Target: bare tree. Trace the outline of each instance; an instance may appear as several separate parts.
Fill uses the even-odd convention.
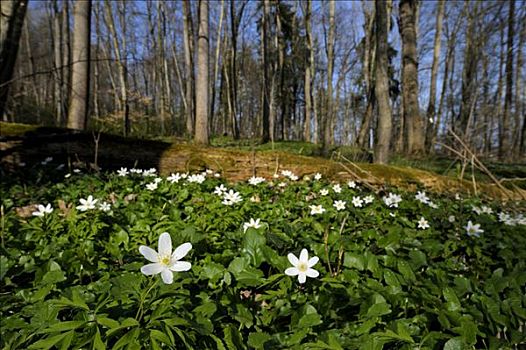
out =
[[[515,5],[515,0],[509,0],[508,32],[507,34],[506,67],[506,85],[504,107],[501,124],[500,122],[499,149],[499,154],[500,158],[508,157],[507,153],[510,149],[510,141],[512,135],[510,135],[510,110],[512,106],[513,98],[512,92],[513,86],[513,50],[515,30],[514,29]]]
[[[0,117],[4,119],[5,106],[7,101],[9,90],[9,85],[13,76],[18,50],[21,35],[27,8],[28,0],[7,0],[0,3],[0,92]]]
[[[208,115],[209,109],[209,98],[208,81],[209,69],[208,65],[209,45],[208,20],[208,0],[199,0],[199,22],[198,37],[197,68],[196,91],[196,116],[195,137],[194,141],[199,144],[209,144],[209,136],[208,123],[209,119]]]
[[[334,60],[335,30],[335,0],[329,0],[329,29],[326,47],[327,65],[327,85],[326,108],[326,112],[323,118],[323,153],[327,156],[329,144],[334,143],[332,135],[332,120],[334,117],[333,103],[334,99],[333,92],[333,82]]]
[[[387,6],[384,0],[375,0],[376,44],[375,84],[375,90],[376,100],[378,104],[378,120],[377,139],[374,151],[374,162],[384,164],[388,162],[392,127],[392,119],[389,95],[388,60],[388,36],[387,13]]]
[[[71,99],[68,114],[68,119],[67,126],[72,129],[83,130],[86,128],[89,103],[90,58],[90,29],[91,7],[91,0],[84,0],[82,1],[76,1],[73,14],[74,18],[73,47],[72,54],[72,66]]]
[[[445,0],[440,0],[437,4],[436,27],[434,40],[433,61],[432,65],[429,98],[426,117],[427,117],[426,140],[426,150],[430,150],[433,146],[432,142],[435,128],[437,124],[436,115],[436,90],[438,70],[439,66],[442,30],[442,26],[444,14]]]
[[[183,34],[185,65],[185,74],[186,84],[185,88],[186,102],[186,130],[188,135],[194,135],[195,119],[195,92],[194,73],[193,69],[194,65],[193,54],[194,50],[193,45],[194,40],[192,15],[190,7],[191,3],[187,0],[183,0]]]
[[[313,77],[312,75],[314,67],[314,54],[312,34],[311,24],[312,6],[312,0],[303,1],[304,7],[304,24],[306,32],[306,42],[307,50],[304,77],[304,93],[305,97],[304,122],[304,138],[307,142],[311,141],[311,136],[312,104],[312,81]]]
[[[403,116],[407,139],[407,152],[410,154],[420,153],[424,151],[424,124],[420,115],[418,99],[418,70],[417,45],[417,35],[416,30],[417,24],[418,0],[401,0],[399,10],[399,27],[402,40],[402,90]]]

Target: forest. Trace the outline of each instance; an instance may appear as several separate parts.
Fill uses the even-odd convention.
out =
[[[2,0],[0,11],[0,350],[96,349],[325,350],[526,350],[526,0],[121,0]]]
[[[299,140],[319,144],[326,155],[333,146],[346,145],[374,151],[374,161],[385,164],[390,154],[418,155],[450,152],[447,147],[456,147],[451,132],[459,136],[479,156],[504,160],[524,159],[526,126],[525,63],[526,9],[524,1],[272,1],[225,0],[211,1],[74,1],[60,0],[34,1],[21,0],[2,2],[2,65],[0,110],[4,121],[95,130],[140,137],[178,136],[208,145],[210,137],[227,137],[233,140],[255,138],[264,143],[285,140]]]

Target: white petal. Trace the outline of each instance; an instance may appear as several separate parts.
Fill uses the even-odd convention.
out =
[[[192,248],[192,244],[188,242],[177,247],[174,251],[171,257],[172,260],[178,260],[182,258],[188,254],[188,253]]]
[[[288,257],[289,262],[294,266],[297,266],[299,264],[299,260],[298,259],[294,254],[290,253],[289,253],[287,257]]]
[[[156,251],[149,247],[143,245],[139,247],[139,252],[148,260],[155,263],[158,262],[158,255]]]
[[[173,280],[173,272],[168,269],[163,269],[161,272],[161,276],[164,283],[167,284],[172,284]]]
[[[304,273],[300,273],[298,276],[298,280],[300,284],[302,284],[306,282],[306,274]]]
[[[166,232],[165,232],[160,235],[159,239],[158,248],[159,255],[164,256],[170,256],[172,253],[172,247],[171,236]]]
[[[300,253],[299,261],[302,262],[307,263],[308,261],[308,253],[307,249],[302,249],[302,251]]]
[[[146,265],[142,267],[141,268],[141,272],[146,275],[152,275],[160,273],[163,270],[164,266],[158,263],[153,263],[151,264]]]
[[[308,266],[309,268],[315,265],[319,260],[320,259],[316,256],[313,257],[308,260]]]
[[[319,276],[319,272],[316,270],[310,268],[305,272],[306,276],[307,276],[311,278],[315,278]]]
[[[187,271],[191,269],[191,264],[190,262],[182,261],[176,261],[170,266],[169,267],[170,270],[179,272],[182,271]]]
[[[285,274],[291,276],[295,276],[299,274],[299,270],[295,267],[290,267],[285,270]]]

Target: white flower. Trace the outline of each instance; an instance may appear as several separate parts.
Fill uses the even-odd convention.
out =
[[[205,172],[206,174],[210,175],[214,173],[211,169],[206,169]]]
[[[245,233],[249,227],[250,229],[251,227],[257,229],[261,227],[260,223],[260,219],[259,218],[255,220],[251,218],[249,221],[250,222],[245,222],[243,226],[244,230]]]
[[[369,195],[365,197],[364,196],[363,200],[365,204],[368,204],[373,202],[374,201],[374,197],[371,195]]]
[[[128,175],[129,173],[127,169],[128,168],[122,167],[121,166],[120,170],[117,171],[118,176],[119,176],[123,177]]]
[[[300,253],[299,260],[294,254],[290,253],[287,255],[289,261],[293,266],[286,269],[284,274],[291,276],[298,276],[298,280],[300,284],[306,283],[306,277],[315,278],[319,276],[319,272],[311,268],[319,262],[319,258],[315,256],[309,259],[308,252],[305,248]]]
[[[259,203],[260,201],[260,199],[258,195],[253,195],[250,199],[251,202],[255,203]]]
[[[275,173],[274,175],[273,173],[273,178],[275,179],[279,178],[279,174]]]
[[[56,170],[62,170],[65,166],[65,164],[59,164],[56,168]]]
[[[73,172],[78,174],[79,173],[82,171],[79,169],[73,169]]]
[[[221,174],[219,173],[215,173],[214,176],[216,178],[220,178],[221,176]]]
[[[299,178],[297,175],[293,174],[292,173],[289,177],[290,180],[293,181],[297,181]]]
[[[425,230],[426,229],[430,227],[430,226],[427,220],[423,217],[421,217],[421,218],[418,222],[418,228]]]
[[[341,189],[342,191],[340,184],[336,184],[332,186],[334,192],[337,193],[341,193]]]
[[[400,195],[397,195],[393,193],[389,193],[389,195],[384,197],[383,198],[384,203],[389,207],[393,207],[397,208],[402,199]]]
[[[179,246],[172,252],[172,244],[170,235],[166,232],[160,234],[158,246],[159,251],[157,252],[152,248],[142,245],[139,247],[139,251],[146,259],[153,263],[141,267],[141,272],[146,275],[154,275],[160,273],[163,281],[166,284],[171,284],[173,281],[173,271],[187,271],[191,269],[191,262],[179,261],[179,260],[186,256],[192,247],[191,243],[185,243]]]
[[[146,184],[146,188],[151,191],[153,191],[157,189],[158,187],[158,183],[154,182]]]
[[[63,177],[67,178],[71,177],[71,173],[68,173]]]
[[[242,199],[239,193],[232,190],[228,191],[230,192],[225,192],[224,195],[222,203],[226,205],[232,205],[238,203],[242,201]]]
[[[451,215],[448,217],[448,221],[451,223],[455,222],[455,216]]]
[[[416,199],[422,203],[424,204],[428,204],[429,203],[429,199],[425,193],[426,192],[418,191],[416,195],[415,194],[415,199]]]
[[[427,203],[429,207],[434,208],[432,209],[437,209],[438,207],[439,206],[435,203],[430,201],[430,202]]]
[[[206,177],[202,174],[193,174],[188,177],[187,181],[191,183],[199,183],[199,184],[203,183],[206,179]]]
[[[322,177],[323,176],[319,173],[316,173],[314,176],[314,180],[319,181]]]
[[[293,175],[293,173],[291,171],[287,170],[282,170],[281,173],[284,177],[289,177]]]
[[[263,177],[258,177],[252,176],[248,181],[248,183],[255,186],[266,181]]]
[[[457,200],[461,200],[461,197],[459,193],[455,193],[455,199]]]
[[[349,188],[353,188],[353,189],[357,187],[356,183],[353,181],[349,181],[347,184]]]
[[[323,205],[310,205],[309,207],[311,210],[310,215],[321,214],[326,211],[322,206]]]
[[[283,188],[287,186],[287,183],[285,182],[280,182],[279,184],[278,182],[278,187]]]
[[[358,196],[352,198],[352,202],[355,207],[362,207],[363,205],[363,200]]]
[[[486,206],[482,206],[481,208],[481,212],[485,214],[488,214],[489,215],[493,213],[493,211],[490,207]]]
[[[161,181],[162,183],[162,178],[158,177],[156,177],[153,181],[154,183],[159,184]]]
[[[220,185],[215,187],[214,190],[214,194],[218,195],[219,196],[223,196],[223,193],[226,192],[227,192],[227,188],[222,184]]]
[[[480,224],[473,224],[472,221],[468,221],[468,222],[467,226],[463,227],[466,229],[467,233],[469,236],[473,236],[480,237],[480,233],[482,233],[485,231],[481,229],[480,228]]]
[[[326,189],[321,189],[320,191],[320,195],[324,196],[328,195],[329,191]]]
[[[95,209],[96,208],[95,204],[99,201],[96,199],[94,199],[92,195],[90,195],[86,198],[88,199],[81,199],[79,200],[81,204],[75,208],[83,212],[89,210]]]
[[[171,183],[178,183],[181,178],[181,175],[179,173],[173,174],[175,173],[171,173],[171,175],[166,179]]]
[[[107,212],[111,210],[111,206],[110,204],[106,202],[103,202],[99,204],[99,210],[104,211],[102,212]]]
[[[35,210],[32,214],[33,216],[42,217],[46,214],[52,213],[53,211],[51,204],[48,204],[45,206],[39,204],[37,208],[38,208],[36,212]]]
[[[181,176],[181,178],[186,179],[188,177],[188,173],[182,173]]]
[[[151,169],[145,170],[142,172],[143,176],[154,176],[156,174],[157,170],[154,168],[149,168]]]
[[[333,205],[336,209],[337,211],[344,210],[346,205],[346,201],[338,200],[336,201],[335,201]]]

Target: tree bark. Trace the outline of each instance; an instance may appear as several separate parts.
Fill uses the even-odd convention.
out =
[[[0,91],[0,117],[5,121],[4,116],[9,90],[10,82],[13,76],[23,25],[27,8],[28,0],[9,0],[0,2]]]
[[[375,13],[376,31],[376,58],[375,73],[376,77],[375,82],[375,94],[378,105],[378,119],[377,140],[374,151],[374,162],[382,164],[387,164],[389,157],[389,153],[392,125],[392,119],[389,95],[388,60],[388,39],[387,10],[386,3],[382,0],[376,0],[375,5],[376,9]]]
[[[312,84],[312,79],[311,72],[313,64],[314,54],[313,48],[311,24],[312,4],[312,0],[307,0],[305,3],[304,14],[304,22],[306,33],[306,42],[307,50],[304,77],[304,92],[305,98],[304,121],[304,134],[303,136],[305,141],[310,142],[311,140],[311,131],[312,109],[312,94],[311,90]]]
[[[442,30],[442,25],[444,13],[444,9],[446,1],[444,0],[439,0],[437,7],[436,25],[434,41],[433,61],[432,66],[429,99],[426,116],[427,121],[426,136],[426,150],[431,151],[433,147],[433,140],[434,130],[438,127],[437,122],[435,106],[436,96],[436,88],[438,71],[440,58],[440,54]]]
[[[502,121],[500,124],[501,131],[499,136],[499,157],[502,159],[509,157],[510,143],[511,136],[510,133],[510,111],[513,101],[513,56],[514,34],[515,34],[514,27],[515,5],[515,0],[509,0],[508,32],[507,35],[507,48],[506,71],[505,70],[506,78],[505,97]]]
[[[270,86],[270,78],[269,69],[270,69],[268,41],[269,31],[269,25],[268,23],[270,15],[269,0],[262,0],[263,4],[263,10],[261,30],[262,55],[263,67],[263,78],[262,101],[262,142],[266,143],[273,139],[273,130],[270,130],[271,126],[270,119],[270,96],[271,91]]]
[[[209,144],[208,116],[209,108],[209,96],[208,81],[209,69],[208,65],[209,45],[208,20],[208,0],[199,0],[199,22],[198,37],[197,68],[196,91],[196,118],[195,137],[194,141],[198,144]]]
[[[185,90],[186,100],[186,130],[188,135],[194,135],[195,117],[195,113],[194,74],[193,67],[194,69],[193,56],[193,26],[192,17],[189,0],[183,0],[183,13],[184,17],[183,22],[183,27],[185,62],[185,72],[186,86]]]
[[[326,106],[326,114],[323,118],[323,142],[322,146],[323,148],[323,154],[327,156],[330,144],[334,143],[331,127],[334,116],[333,103],[334,99],[333,94],[333,81],[334,59],[335,31],[335,0],[329,0],[329,29],[326,49],[327,61],[327,83]]]
[[[402,42],[402,97],[404,125],[406,126],[407,146],[407,150],[408,154],[418,154],[424,152],[424,124],[420,114],[418,99],[418,64],[417,51],[416,20],[418,8],[418,0],[401,0],[399,11],[399,25]]]
[[[74,28],[73,37],[72,66],[71,97],[70,106],[68,112],[68,120],[67,127],[72,129],[81,130],[86,130],[89,104],[90,57],[90,29],[91,7],[91,0],[75,1],[74,12]]]

